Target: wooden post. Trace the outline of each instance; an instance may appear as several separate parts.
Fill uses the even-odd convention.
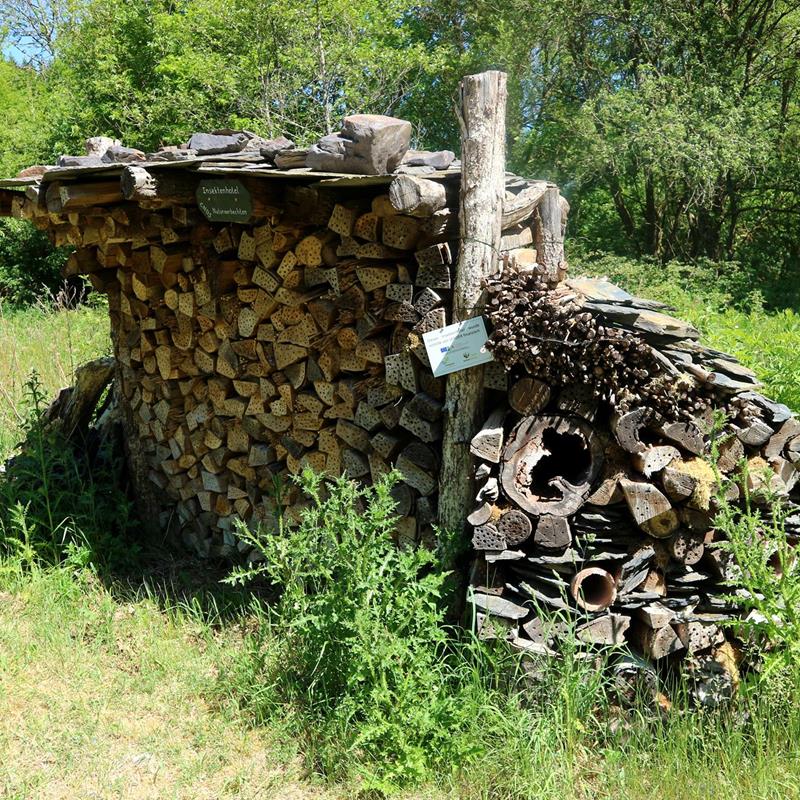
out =
[[[481,314],[482,280],[496,271],[502,228],[502,216],[505,187],[505,146],[506,74],[498,71],[490,71],[465,77],[461,83],[461,143],[460,246],[453,296],[453,322],[465,320]],[[474,483],[471,466],[470,443],[483,421],[483,366],[449,374],[446,387],[445,420],[440,482],[439,523],[445,531],[461,534],[474,497]]]
[[[546,276],[549,283],[555,284],[564,278],[562,267],[564,260],[564,251],[562,227],[562,218],[564,211],[560,202],[560,195],[557,187],[549,185],[539,205],[539,212],[541,222],[537,244],[538,262],[546,269]]]

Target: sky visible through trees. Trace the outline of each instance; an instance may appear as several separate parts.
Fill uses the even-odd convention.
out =
[[[10,121],[0,136],[0,165],[7,174],[30,162],[51,161],[61,152],[80,152],[85,137],[104,133],[145,149],[186,139],[192,132],[220,127],[248,128],[264,135],[285,134],[302,145],[336,127],[344,114],[365,111],[403,116],[414,122],[417,146],[458,148],[458,131],[453,111],[460,76],[497,67],[509,73],[509,166],[522,174],[556,179],[566,190],[573,208],[571,230],[575,246],[661,260],[739,262],[768,283],[785,282],[796,273],[800,261],[797,68],[800,49],[800,3],[771,0],[612,0],[602,3],[568,0],[554,6],[527,0],[358,0],[134,0],[112,5],[95,0],[3,0],[0,15],[5,22],[0,79],[0,109]]]

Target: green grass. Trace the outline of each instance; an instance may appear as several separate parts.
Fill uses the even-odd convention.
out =
[[[110,353],[110,345],[108,313],[104,307],[82,307],[76,310],[59,310],[44,306],[21,310],[9,311],[0,304],[0,461],[9,454],[17,442],[19,428],[25,414],[24,403],[24,385],[33,369],[39,374],[43,389],[48,397],[53,397],[59,388],[71,385],[74,368],[93,358]]]
[[[253,658],[282,652],[263,635],[265,610],[222,600],[217,575],[191,562],[161,569],[162,578],[101,579],[72,563],[43,569],[8,559],[0,564],[0,798],[297,798],[379,798],[381,794],[364,788],[375,785],[382,766],[355,748],[336,771],[340,782],[326,785],[318,773],[324,764],[314,730],[304,729],[297,703],[268,703],[254,714],[255,693],[273,689],[253,682]],[[427,775],[422,786],[396,793],[407,800],[579,800],[594,798],[689,800],[767,800],[800,797],[800,691],[797,674],[788,674],[726,716],[668,713],[664,717],[618,725],[598,691],[596,665],[569,661],[549,665],[540,683],[521,699],[469,648],[454,680],[464,714],[450,732],[462,761]],[[613,277],[633,291],[667,300],[702,329],[705,341],[732,353],[758,371],[767,393],[800,409],[800,326],[793,312],[766,313],[755,304],[729,309],[714,284],[702,295],[671,275],[629,269]],[[23,382],[35,368],[49,394],[69,383],[73,366],[109,350],[104,309],[58,312],[36,309],[0,316],[0,457],[12,449],[24,414]],[[336,752],[337,742],[327,742],[325,756]]]
[[[783,402],[793,409],[800,409],[800,317],[791,309],[768,314],[760,309],[747,312],[731,309],[719,310],[703,306],[687,297],[685,302],[678,308],[678,314],[693,322],[702,333],[704,342],[720,350],[729,353],[754,370],[764,385],[763,392],[773,399]]]
[[[4,798],[159,798],[294,798],[329,797],[321,787],[301,782],[300,768],[291,744],[277,737],[281,728],[252,728],[236,711],[219,705],[215,689],[219,666],[241,643],[242,631],[238,625],[214,626],[195,610],[175,608],[166,613],[152,598],[116,596],[84,571],[77,576],[62,567],[20,576],[6,573],[0,582],[0,796]]]
[[[314,749],[298,730],[289,708],[252,725],[230,676],[237,663],[248,658],[259,617],[234,606],[212,613],[213,602],[168,600],[180,594],[172,581],[168,592],[105,586],[88,572],[59,568],[19,572],[6,562],[0,577],[0,798],[287,798],[291,800],[381,797],[362,790],[375,782],[357,754],[340,766],[341,783],[327,788],[315,774]],[[571,662],[550,667],[525,703],[513,698],[503,686],[487,685],[486,675],[462,675],[461,703],[475,716],[473,725],[450,733],[480,744],[480,753],[451,772],[442,768],[420,788],[396,794],[409,800],[578,800],[600,797],[652,800],[655,785],[663,800],[777,800],[800,797],[800,764],[796,744],[800,736],[797,687],[778,687],[754,709],[740,709],[734,718],[676,714],[613,733],[596,691],[597,677],[594,665]]]

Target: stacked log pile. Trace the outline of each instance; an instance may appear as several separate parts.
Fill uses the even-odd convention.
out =
[[[666,665],[689,657],[707,699],[729,693],[735,681],[735,650],[725,626],[741,612],[729,599],[733,569],[713,527],[718,483],[709,459],[712,434],[717,440],[721,476],[732,479],[746,460],[749,489],[765,488],[789,500],[800,476],[800,425],[787,407],[759,395],[754,374],[727,355],[700,344],[695,328],[668,315],[663,305],[635,298],[604,280],[574,279],[549,289],[539,270],[507,267],[488,284],[487,315],[494,327],[489,346],[509,371],[509,387],[471,443],[480,486],[469,520],[478,557],[472,575],[472,592],[484,636],[503,636],[525,651],[550,654],[568,632],[589,649],[597,645],[628,644],[648,661]],[[725,426],[715,431],[713,408],[727,412]],[[651,668],[628,660],[621,669],[639,674]],[[726,482],[728,499],[737,500],[737,481]]]
[[[398,539],[402,544],[434,544],[444,383],[432,376],[421,334],[447,325],[458,232],[458,184],[444,177],[437,181],[401,174],[377,184],[327,188],[302,181],[261,180],[238,166],[234,174],[252,197],[253,217],[243,224],[209,223],[195,200],[202,170],[169,169],[134,158],[110,177],[93,163],[48,170],[42,180],[10,198],[11,213],[48,231],[56,243],[74,246],[66,273],[87,275],[96,289],[107,293],[129,453],[143,515],[163,528],[177,524],[185,541],[202,554],[233,554],[237,546],[236,521],[274,526],[278,512],[290,523],[297,521],[305,503],[291,477],[307,466],[330,476],[372,481],[396,466],[404,478],[395,491],[399,514]],[[554,186],[510,178],[503,247],[523,263],[535,263],[539,203]],[[506,386],[501,369],[487,372],[487,379],[496,390]]]
[[[119,392],[135,489],[144,521],[179,528],[185,541],[202,555],[245,552],[235,533],[238,519],[251,526],[297,521],[305,503],[291,478],[305,467],[369,483],[396,466],[404,480],[396,488],[399,543],[434,545],[445,409],[444,379],[433,377],[422,336],[450,323],[459,235],[459,170],[452,153],[410,152],[407,122],[361,115],[346,120],[341,132],[301,151],[284,139],[266,141],[246,132],[196,133],[186,145],[146,155],[101,137],[87,142],[87,156],[63,157],[59,167],[33,168],[0,192],[0,214],[31,220],[59,245],[73,246],[66,274],[88,276],[94,288],[108,294]],[[483,636],[502,636],[528,652],[551,653],[569,630],[588,648],[625,642],[649,661],[666,665],[690,656],[702,686],[732,685],[736,655],[725,626],[740,612],[725,597],[731,569],[713,528],[717,480],[708,462],[715,408],[729,414],[719,437],[719,470],[729,477],[747,460],[751,489],[765,481],[771,491],[792,499],[800,462],[800,425],[788,409],[760,395],[754,375],[730,357],[700,344],[696,329],[670,316],[661,304],[633,297],[605,281],[566,278],[562,238],[568,207],[555,185],[507,177],[499,246],[506,267],[487,284],[485,313],[495,361],[484,368],[486,422],[472,442],[478,491],[468,519],[476,552],[471,589]],[[250,205],[237,221],[212,221],[202,199],[202,183],[223,178],[242,187]],[[619,663],[620,681],[647,673],[641,662]]]

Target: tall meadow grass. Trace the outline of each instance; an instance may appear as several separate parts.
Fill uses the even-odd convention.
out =
[[[12,310],[0,304],[0,460],[8,456],[16,444],[25,418],[24,387],[33,370],[37,372],[45,396],[52,397],[62,387],[71,385],[75,368],[89,360],[111,352],[107,309],[101,304],[70,309],[44,303],[25,309]]]

